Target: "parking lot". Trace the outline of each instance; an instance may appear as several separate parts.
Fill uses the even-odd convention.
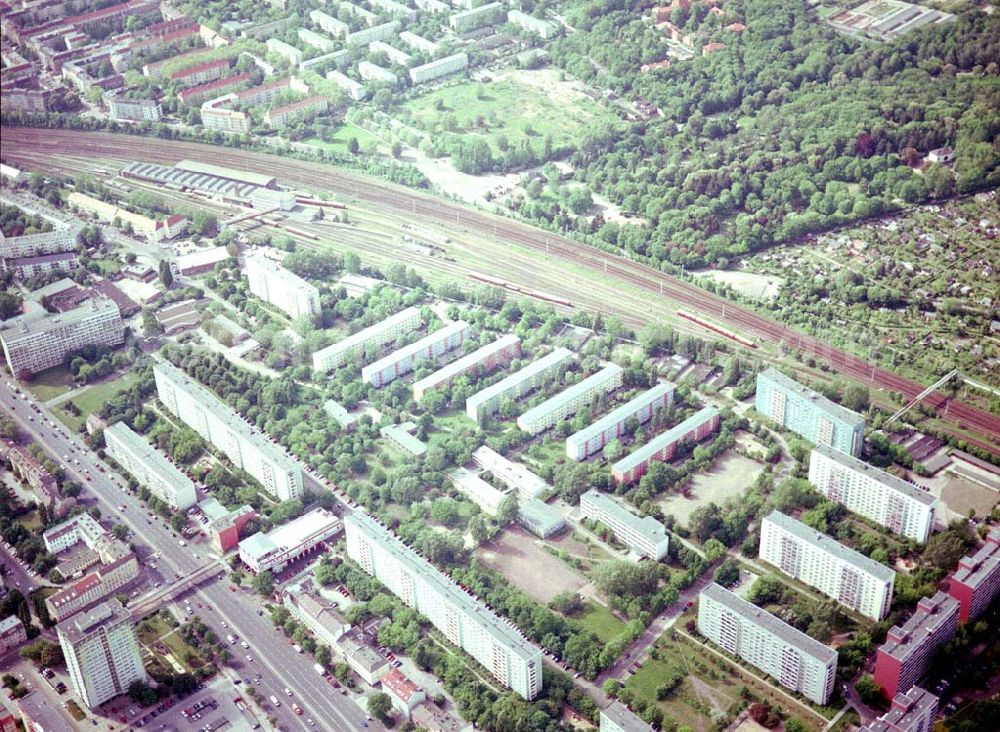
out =
[[[171,707],[153,717],[151,711],[145,721],[139,719],[131,725],[137,729],[154,730],[158,732],[214,732],[218,730],[225,732],[247,732],[261,728],[261,723],[249,709],[239,689],[234,687],[231,682],[218,675],[203,689],[178,702]]]

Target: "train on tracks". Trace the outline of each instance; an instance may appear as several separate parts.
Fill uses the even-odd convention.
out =
[[[488,275],[473,271],[469,271],[467,274],[471,279],[547,302],[571,308],[575,307],[573,303],[567,299],[521,286],[517,284],[508,282],[502,279]]]
[[[748,348],[755,349],[758,347],[756,343],[712,322],[708,321],[701,317],[683,309],[678,309],[675,314],[700,326]]]

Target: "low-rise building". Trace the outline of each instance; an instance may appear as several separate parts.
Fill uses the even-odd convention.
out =
[[[327,72],[326,79],[331,81],[346,92],[353,100],[358,101],[363,100],[367,95],[367,90],[365,86],[359,82],[347,76],[338,70],[334,69]]]
[[[365,45],[377,40],[386,41],[393,37],[399,32],[401,25],[399,21],[394,20],[386,23],[359,30],[348,34],[345,39],[348,46],[356,46]]]
[[[266,41],[267,50],[284,58],[293,66],[297,66],[303,60],[303,53],[298,49],[276,38],[271,38]]]
[[[416,424],[410,421],[397,424],[392,424],[384,426],[380,428],[380,435],[388,439],[398,447],[411,454],[418,457],[426,453],[427,447],[425,443],[415,437],[412,433],[416,428]]]
[[[367,349],[378,349],[419,328],[422,321],[419,308],[409,307],[314,353],[312,358],[314,371],[329,371],[340,367],[352,360],[363,356]]]
[[[355,636],[353,631],[342,637],[336,647],[347,664],[368,686],[374,686],[379,683],[392,668],[388,660],[369,646],[363,637]]]
[[[544,539],[557,533],[565,527],[565,519],[559,511],[538,499],[519,500],[518,509],[518,522],[532,533]]]
[[[987,535],[985,544],[974,553],[961,559],[958,567],[949,579],[949,594],[960,603],[959,621],[965,623],[974,620],[990,605],[1000,592],[1000,529],[994,529]]]
[[[25,626],[19,617],[14,614],[0,620],[0,655],[26,642],[27,638]]]
[[[128,99],[112,93],[106,93],[104,97],[111,118],[120,121],[158,121],[162,116],[162,109],[160,103],[154,99]]]
[[[259,532],[239,543],[239,555],[242,562],[255,574],[265,571],[280,572],[292,562],[320,548],[324,543],[343,529],[343,523],[337,516],[322,508],[317,508],[276,528],[266,534]]]
[[[184,104],[193,106],[200,105],[207,100],[232,93],[248,85],[253,80],[250,73],[238,73],[186,88],[177,94],[177,98]]]
[[[64,587],[54,594],[47,597],[45,603],[49,614],[55,621],[62,621],[112,597],[139,576],[139,566],[135,555],[130,552],[125,555],[101,566],[92,572]]]
[[[410,55],[382,41],[374,41],[369,44],[369,53],[376,54],[381,53],[386,55],[392,63],[404,66],[409,65],[412,59]]]
[[[877,652],[874,677],[887,699],[892,699],[899,691],[911,688],[925,676],[938,649],[954,637],[958,625],[959,601],[940,591],[931,597],[925,597],[920,600],[914,613],[902,626],[894,626],[889,630],[886,640]]]
[[[438,44],[424,38],[409,31],[404,31],[399,34],[400,40],[415,51],[425,53],[434,54],[438,49]]]
[[[323,405],[324,411],[336,421],[341,428],[349,431],[355,427],[358,419],[356,415],[351,413],[341,404],[333,400],[326,400]]]
[[[485,445],[475,450],[472,454],[473,459],[478,467],[490,473],[509,487],[517,492],[520,499],[527,501],[537,498],[551,487],[542,478],[531,471],[522,464],[511,461]]]
[[[314,95],[304,99],[270,109],[265,114],[265,122],[273,129],[278,129],[304,118],[321,114],[329,108],[329,100],[321,95]]]
[[[498,512],[500,505],[512,493],[509,488],[503,490],[499,489],[463,467],[459,467],[449,472],[448,476],[453,484],[464,496],[477,505],[486,513],[491,516],[495,516]]]
[[[228,60],[222,59],[218,60],[205,62],[181,69],[170,74],[169,80],[185,87],[193,86],[218,79],[223,77],[229,69],[229,64]]]
[[[599,732],[652,732],[653,728],[625,706],[622,702],[616,700],[600,711],[599,726]]]
[[[427,699],[426,692],[420,688],[396,668],[392,668],[381,680],[383,690],[390,699],[393,705],[406,720],[410,719],[413,709]]]
[[[608,364],[599,371],[569,387],[519,416],[517,420],[518,427],[529,434],[536,435],[554,426],[564,419],[568,418],[585,406],[588,406],[597,395],[610,392],[620,387],[623,382],[623,369],[615,364]]]
[[[581,517],[599,522],[612,531],[618,539],[637,555],[658,561],[667,555],[669,547],[669,537],[664,526],[651,516],[639,517],[628,510],[612,498],[592,488],[582,495],[580,501]]]
[[[309,580],[289,586],[284,589],[282,602],[296,620],[302,623],[316,636],[317,640],[333,648],[349,630],[351,626],[334,604],[325,600],[315,592],[311,582]]]
[[[320,10],[312,10],[309,14],[310,20],[318,27],[325,32],[335,37],[341,38],[345,37],[350,31],[350,26],[346,23]]]
[[[336,49],[338,43],[332,39],[305,28],[299,28],[297,31],[298,39],[305,44],[318,49],[323,53],[327,53]],[[300,61],[296,63],[301,63],[301,59]]]

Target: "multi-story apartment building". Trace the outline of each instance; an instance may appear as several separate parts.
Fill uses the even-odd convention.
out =
[[[288,522],[266,534],[259,532],[239,542],[239,555],[242,562],[254,573],[266,571],[280,572],[290,563],[303,556],[319,549],[324,543],[342,530],[343,524],[340,518],[323,508],[318,508]]]
[[[194,106],[221,95],[232,93],[248,85],[253,80],[250,73],[238,73],[186,88],[177,94],[177,98],[184,104]]]
[[[0,697],[0,732],[19,732],[20,728],[17,723],[17,717],[8,705],[10,703],[5,699]],[[25,728],[34,732],[30,727],[25,726]],[[38,692],[37,696],[40,696],[42,692]],[[29,724],[25,721],[25,725]]]
[[[104,429],[104,437],[108,454],[155,495],[175,510],[184,511],[197,503],[196,489],[193,481],[141,436],[137,434],[123,422],[117,422]]]
[[[113,698],[126,693],[133,683],[147,681],[131,612],[116,600],[109,600],[88,612],[79,614],[58,624],[56,630],[74,690],[89,708],[94,708]]]
[[[568,437],[566,441],[566,456],[574,460],[580,461],[601,450],[609,442],[624,433],[627,421],[634,419],[638,424],[643,424],[650,420],[657,409],[669,407],[672,402],[675,387],[668,383],[661,383],[640,394],[583,429]]]
[[[512,359],[521,356],[521,340],[517,335],[507,334],[452,362],[431,374],[413,383],[413,397],[418,403],[429,390],[448,386],[455,378],[468,374],[478,377],[488,373],[499,366],[508,364]]]
[[[929,692],[914,685],[906,692],[900,692],[893,697],[890,710],[868,724],[860,728],[859,732],[929,732],[933,730],[939,704],[938,698]]]
[[[124,325],[117,305],[109,297],[95,297],[74,310],[55,314],[45,313],[35,317],[24,316],[7,322],[6,327],[0,330],[0,339],[8,367],[13,375],[19,379],[24,374],[32,374],[62,364],[67,354],[87,346],[110,347],[121,345],[124,341]]]
[[[86,513],[81,513],[43,532],[42,537],[47,551],[52,554],[57,554],[70,548],[81,542],[89,548],[93,548],[100,542],[108,538],[108,533],[98,522],[94,517]]]
[[[811,451],[808,480],[828,499],[842,504],[849,510],[873,521],[893,532],[922,543],[926,542],[934,524],[935,512],[938,500],[928,492],[898,477],[869,465],[856,458],[826,446],[818,446]]]
[[[958,567],[949,580],[949,594],[960,603],[959,621],[963,623],[976,619],[993,601],[1000,592],[1000,529],[993,529],[986,538],[986,543],[974,553],[960,560]]]
[[[409,31],[404,31],[399,34],[400,40],[415,51],[432,54],[436,52],[438,48],[438,44],[424,38]]]
[[[73,252],[77,246],[77,235],[82,225],[75,219],[62,222],[53,221],[53,231],[9,237],[0,232],[0,259],[25,258],[58,253]]]
[[[550,353],[467,398],[466,403],[466,413],[469,418],[477,422],[497,411],[505,399],[516,400],[543,384],[556,379],[562,369],[572,361],[573,355],[570,350],[560,347]]]
[[[358,73],[363,81],[368,82],[396,84],[399,78],[390,70],[376,64],[363,60],[358,63]]]
[[[162,116],[162,107],[156,99],[125,99],[115,94],[107,93],[104,98],[108,108],[110,117],[115,120],[134,121],[158,121]]]
[[[269,52],[274,53],[286,59],[292,66],[296,66],[302,61],[303,57],[302,51],[276,38],[271,38],[266,41],[266,46]]]
[[[245,258],[245,269],[251,293],[274,305],[294,319],[304,316],[316,316],[320,311],[320,302],[318,289],[297,275],[281,266],[269,258],[259,253],[250,253]]]
[[[669,537],[664,526],[651,516],[638,517],[612,498],[592,488],[582,495],[580,500],[581,518],[598,521],[612,531],[618,539],[637,555],[658,561],[667,555],[669,547]]]
[[[413,59],[410,55],[382,41],[374,41],[369,44],[369,53],[374,54],[383,53],[392,63],[407,67]]]
[[[361,512],[354,512],[344,517],[348,556],[382,583],[408,606],[421,613],[451,642],[463,649],[487,669],[498,682],[530,701],[539,694],[543,684],[541,651],[481,603],[467,593],[370,517]]]
[[[211,61],[184,68],[170,74],[169,79],[186,87],[200,84],[222,78],[230,68],[227,60],[222,59]]]
[[[367,88],[359,82],[349,77],[337,69],[328,71],[325,78],[331,81],[346,92],[353,100],[358,101],[364,99],[367,95]]]
[[[653,461],[668,461],[675,455],[678,446],[684,443],[696,443],[718,430],[721,418],[719,410],[714,407],[705,407],[676,426],[651,439],[645,444],[612,465],[612,475],[616,483],[628,485],[638,481],[646,472]]]
[[[316,48],[325,53],[335,50],[338,44],[335,40],[305,28],[299,28],[297,32],[298,39],[305,44]]]
[[[473,459],[478,467],[490,473],[506,485],[517,492],[521,500],[528,501],[536,498],[547,490],[549,486],[542,478],[528,469],[522,464],[511,461],[484,444],[472,453]]]
[[[378,21],[378,17],[376,14],[350,2],[342,1],[339,6],[339,10],[347,13],[353,17],[362,21],[369,27],[374,26]]]
[[[901,626],[892,626],[886,640],[877,652],[874,677],[887,699],[891,699],[901,690],[908,689],[920,681],[928,671],[936,651],[954,637],[958,624],[959,602],[940,590],[934,596],[921,598],[913,615]]]
[[[168,410],[227,456],[233,464],[242,469],[258,480],[266,491],[280,500],[287,500],[301,497],[303,490],[302,468],[265,436],[257,432],[211,392],[191,379],[179,369],[168,362],[161,362],[153,368],[159,399]]]
[[[282,603],[293,616],[313,632],[319,640],[332,648],[336,648],[338,642],[352,627],[341,613],[336,603],[327,600],[314,592],[310,581],[306,580],[298,584],[286,585],[283,590]]]
[[[653,732],[653,728],[629,709],[621,701],[616,700],[600,711],[599,726],[599,732]]]
[[[373,363],[362,368],[362,380],[376,388],[380,388],[398,378],[409,373],[420,363],[434,359],[461,346],[469,336],[469,324],[463,321],[454,321],[414,342],[395,351]]]
[[[549,21],[531,16],[518,10],[510,10],[507,14],[507,21],[529,33],[534,34],[543,39],[548,39],[556,36],[559,32],[559,26]]]
[[[775,510],[763,519],[761,526],[759,557],[794,578],[818,590],[847,607],[877,621],[885,617],[890,609],[896,573],[892,569],[842,544],[799,521]]]
[[[772,368],[758,373],[755,406],[758,412],[815,444],[827,446],[854,456],[859,455],[863,444],[865,421],[864,417],[839,405]]]
[[[26,280],[37,275],[46,274],[50,272],[68,272],[76,268],[78,257],[77,252],[62,252],[64,253],[47,254],[29,257],[7,258],[0,263],[0,270],[13,272],[18,279]]]
[[[414,4],[416,7],[429,13],[443,13],[451,10],[451,6],[439,0],[414,0]]]
[[[503,17],[504,5],[499,2],[492,2],[459,12],[449,16],[449,27],[457,33],[466,33],[500,21]]]
[[[310,20],[318,27],[325,32],[335,37],[341,38],[345,37],[350,31],[350,26],[346,23],[320,10],[312,10],[309,14]]]
[[[399,21],[393,20],[393,21],[363,29],[350,33],[345,38],[347,45],[352,46],[366,45],[374,41],[379,40],[386,41],[396,35],[400,29],[401,25]]]
[[[506,485],[502,490],[497,488],[474,473],[463,467],[458,467],[448,472],[448,477],[459,492],[482,509],[487,515],[496,516],[501,505],[506,498],[512,494],[512,489]]]
[[[0,655],[11,649],[16,647],[25,642],[27,638],[25,626],[21,620],[17,615],[11,615],[0,620]]]
[[[378,349],[419,328],[422,322],[419,308],[409,307],[375,324],[355,333],[340,341],[315,352],[312,358],[314,371],[329,371],[340,367],[350,361],[364,356],[365,350],[369,348]]]
[[[130,552],[99,567],[92,572],[69,584],[45,599],[45,604],[50,616],[57,621],[66,619],[98,603],[108,599],[139,576],[139,566],[136,556]]]
[[[588,406],[596,395],[612,392],[623,384],[623,369],[615,364],[608,364],[599,371],[562,391],[519,416],[517,420],[518,427],[529,434],[536,435],[554,426],[561,420],[570,417],[583,407]]]
[[[414,19],[417,14],[416,10],[394,0],[368,0],[371,6],[380,10],[389,15],[400,17],[410,20]]]
[[[701,634],[725,650],[775,678],[783,687],[798,692],[816,704],[825,705],[834,689],[838,657],[837,652],[794,628],[771,614],[718,585],[713,583],[700,593],[697,626]]]
[[[217,104],[220,100],[231,98],[234,102],[237,95],[231,94],[221,98],[207,102],[201,107],[201,118],[203,126],[208,129],[239,134],[247,134],[251,128],[251,116],[246,112],[229,109]]]
[[[409,71],[412,83],[416,84],[425,83],[463,70],[468,67],[469,61],[467,52],[460,52],[413,68]]]

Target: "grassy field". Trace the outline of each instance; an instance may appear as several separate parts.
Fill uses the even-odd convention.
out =
[[[80,416],[72,415],[63,408],[58,411],[58,418],[74,430],[80,430],[89,415],[97,411],[108,401],[120,393],[132,387],[138,380],[138,376],[134,371],[119,375],[113,375],[108,379],[87,389],[70,399],[79,408]]]
[[[308,138],[303,142],[317,147],[338,152],[346,152],[348,142],[352,137],[357,139],[361,150],[365,152],[372,151],[380,143],[380,139],[367,130],[352,123],[345,123],[337,128],[329,139],[325,140],[316,137]]]
[[[586,603],[586,611],[573,618],[585,628],[595,634],[602,642],[606,643],[624,630],[625,624],[605,607],[591,601]]]
[[[58,366],[36,374],[30,383],[25,386],[40,401],[47,401],[63,394],[71,389],[73,381],[73,375],[64,367]]]
[[[538,149],[547,135],[551,135],[554,146],[578,141],[580,135],[596,123],[612,119],[598,104],[578,91],[561,85],[555,71],[519,72],[499,78],[491,82],[470,82],[443,88],[407,102],[403,107],[404,113],[414,126],[436,135],[450,133],[470,138],[479,137],[489,142],[494,151],[498,151],[498,140],[503,135],[514,148],[526,140]]]

